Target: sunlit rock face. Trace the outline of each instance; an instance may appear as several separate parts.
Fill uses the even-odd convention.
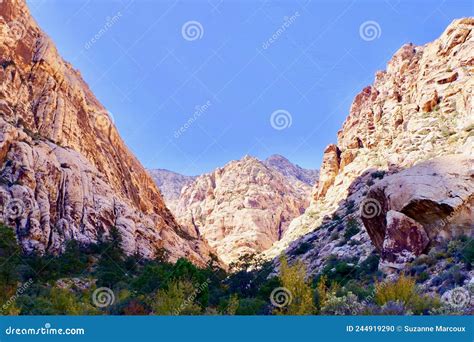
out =
[[[186,257],[199,264],[206,262],[209,249],[206,243],[178,225],[164,203],[159,191],[151,178],[120,138],[110,115],[94,96],[78,71],[60,57],[54,45],[32,18],[23,0],[0,1],[0,166],[0,203],[3,210],[2,220],[16,229],[19,241],[26,252],[57,253],[62,251],[66,241],[74,239],[86,244],[93,243],[106,239],[112,226],[118,227],[123,239],[123,248],[128,254],[137,253],[146,257],[153,257],[158,249],[165,248],[172,259]]]
[[[284,235],[292,219],[302,214],[309,203],[311,184],[316,181],[317,173],[297,167],[281,156],[274,156],[263,162],[255,158],[247,156],[240,160],[233,161],[211,173],[199,176],[195,181],[183,188],[174,212],[178,222],[190,230],[194,230],[193,236],[203,236],[216,251],[218,256],[227,264],[235,261],[239,256],[249,253],[259,253],[269,248]]]
[[[303,215],[292,221],[282,238],[263,254],[269,259],[285,251],[306,261],[311,272],[317,272],[329,255],[363,260],[376,248],[381,252],[385,244],[387,260],[394,260],[401,256],[401,244],[408,243],[405,237],[396,237],[397,226],[406,232],[413,219],[414,235],[419,243],[406,249],[415,255],[426,246],[443,237],[448,239],[461,231],[465,233],[474,230],[472,215],[472,177],[467,173],[474,153],[474,117],[473,113],[474,65],[474,18],[463,18],[451,23],[438,39],[423,46],[408,44],[401,47],[390,60],[385,71],[377,72],[374,83],[366,87],[355,97],[347,118],[338,134],[337,144],[329,145],[325,150],[318,183],[313,187],[311,203]],[[363,211],[370,198],[376,199],[375,210],[382,210],[383,214],[377,222],[365,219],[374,213]],[[409,207],[384,202],[388,197],[388,188],[391,200],[409,195],[413,198],[405,204]],[[349,239],[344,238],[350,222],[356,222],[361,231]],[[426,174],[417,181],[409,176],[423,170]],[[454,215],[449,224],[442,223],[442,218]],[[430,168],[436,168],[437,176],[429,175]],[[424,182],[430,182],[431,190],[423,186]],[[393,234],[385,234],[387,224]],[[432,159],[432,164],[419,164]],[[393,186],[391,182],[398,182],[400,187]],[[454,159],[434,159],[443,156]],[[453,180],[459,175],[459,183]],[[461,200],[456,196],[463,193]],[[304,244],[304,250],[298,247]]]

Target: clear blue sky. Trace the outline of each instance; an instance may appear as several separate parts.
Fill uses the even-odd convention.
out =
[[[28,0],[32,13],[41,26],[53,39],[62,55],[79,70],[98,98],[112,114],[117,127],[128,146],[147,168],[164,168],[191,175],[203,173],[248,154],[263,158],[275,153],[282,154],[303,167],[318,168],[325,145],[336,141],[336,134],[348,113],[353,97],[365,86],[372,83],[376,71],[384,68],[393,53],[404,43],[424,44],[438,37],[453,19],[473,15],[473,1],[413,1],[382,0],[366,1],[323,1],[291,0],[269,1],[232,0],[156,1],[132,0],[109,1],[71,0]],[[291,115],[291,126],[278,130],[272,127],[270,119],[275,110],[284,110]],[[197,21],[202,27],[201,35],[192,37],[192,29],[183,36],[182,26],[189,21]],[[367,21],[374,21],[379,27],[373,40],[369,29],[362,38],[359,27]],[[197,107],[210,104],[187,129],[176,133],[193,115]],[[91,42],[95,34],[99,38]]]

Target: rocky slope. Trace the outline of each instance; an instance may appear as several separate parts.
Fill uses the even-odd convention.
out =
[[[138,253],[144,256],[153,256],[157,248],[166,248],[173,259],[183,256],[202,264],[210,250],[204,242],[178,225],[166,207],[154,182],[122,141],[107,112],[94,96],[77,71],[60,57],[53,43],[41,30],[31,16],[23,0],[0,1],[0,80],[0,203],[3,210],[3,221],[15,228],[20,242],[26,252],[60,252],[68,240],[75,239],[87,244],[107,238],[110,227],[117,226],[123,237],[126,253]]]
[[[234,262],[241,254],[261,252],[269,248],[284,235],[292,219],[300,215],[309,203],[311,187],[308,183],[301,182],[297,177],[312,181],[308,174],[315,174],[295,166],[282,157],[273,157],[266,161],[262,162],[255,158],[247,156],[240,160],[233,161],[209,174],[201,175],[192,183],[184,187],[175,209],[175,216],[182,225],[195,230],[194,237],[203,236],[216,251],[218,256],[227,264]]]
[[[154,181],[160,190],[164,200],[168,208],[173,212],[183,188],[194,181],[196,177],[191,176],[187,176],[171,171],[163,169],[150,169],[148,171]]]
[[[305,169],[299,166],[292,163],[286,158],[280,155],[274,154],[262,162],[269,167],[274,169],[284,175],[287,179],[293,183],[299,181],[306,184],[310,186],[314,186],[318,180],[319,176],[319,171],[317,170]]]
[[[381,266],[395,270],[436,244],[462,234],[472,235],[474,231],[473,197],[474,133],[473,97],[474,81],[474,18],[465,18],[453,22],[436,41],[423,46],[405,45],[396,52],[385,70],[377,73],[374,84],[365,88],[355,98],[343,127],[338,133],[338,143],[330,145],[325,150],[318,184],[314,187],[311,203],[304,214],[293,221],[284,237],[264,254],[269,258],[274,257],[285,250],[292,256],[305,260],[312,273],[318,273],[330,255],[342,258],[363,260],[377,249],[382,255]]]

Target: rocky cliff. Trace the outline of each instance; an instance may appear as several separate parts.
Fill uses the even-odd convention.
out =
[[[203,236],[216,251],[218,256],[226,263],[230,263],[243,254],[261,252],[271,247],[273,243],[283,237],[292,219],[302,214],[309,203],[311,188],[309,184],[297,179],[300,177],[314,183],[314,172],[304,170],[295,166],[281,156],[272,158],[263,162],[255,158],[247,156],[240,160],[233,161],[211,173],[200,176],[192,183],[184,187],[175,209],[175,216],[182,225],[195,230],[194,237]]]
[[[173,212],[183,188],[194,181],[196,177],[191,176],[187,176],[171,171],[163,169],[150,169],[148,171],[154,181],[159,188],[167,206]]]
[[[276,155],[272,155],[262,162],[269,167],[274,169],[279,172],[287,178],[291,182],[295,183],[299,181],[308,185],[312,187],[317,183],[319,176],[319,170],[305,169],[299,166],[292,163],[286,158],[283,156],[275,154]]]
[[[474,193],[473,183],[474,131],[473,99],[474,71],[474,18],[465,18],[453,22],[436,41],[423,46],[405,45],[397,51],[388,64],[387,69],[376,74],[374,84],[365,88],[355,97],[348,116],[338,135],[338,143],[329,145],[324,153],[319,182],[314,188],[311,203],[304,214],[293,221],[284,237],[264,254],[268,257],[274,257],[284,250],[308,263],[312,272],[318,272],[329,255],[362,260],[372,253],[375,247],[381,252],[384,266],[399,267],[437,242],[463,234],[472,235],[474,230],[474,214],[472,208]]]
[[[0,203],[3,210],[3,221],[15,228],[20,242],[26,252],[53,253],[60,252],[68,240],[74,239],[86,244],[106,239],[111,226],[117,226],[123,238],[125,251],[149,257],[153,256],[157,248],[166,248],[173,259],[182,256],[202,264],[209,251],[207,244],[178,225],[166,207],[154,182],[122,141],[106,110],[93,95],[78,71],[60,57],[53,43],[31,17],[24,0],[0,1],[0,166]]]

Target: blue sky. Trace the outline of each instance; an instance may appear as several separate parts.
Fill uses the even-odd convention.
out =
[[[381,1],[324,1],[290,0],[270,1],[230,0],[157,1],[143,0],[100,1],[80,0],[29,0],[30,9],[42,28],[52,37],[63,57],[79,70],[98,98],[110,112],[118,129],[126,143],[147,168],[164,168],[190,175],[201,174],[247,154],[263,158],[275,153],[281,154],[303,167],[318,169],[325,146],[336,141],[336,135],[348,113],[353,97],[365,86],[372,83],[375,71],[383,69],[393,53],[404,43],[424,44],[437,38],[453,19],[473,15],[473,2],[469,0],[433,1]]]

